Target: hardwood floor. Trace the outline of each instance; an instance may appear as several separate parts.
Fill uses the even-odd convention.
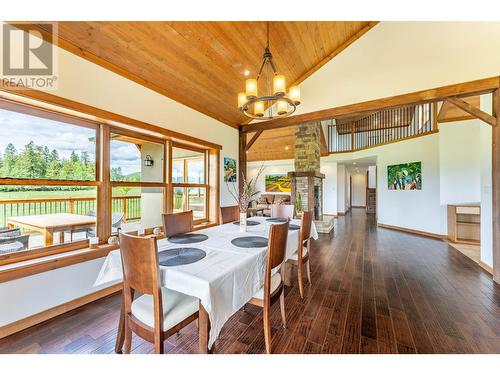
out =
[[[492,282],[491,276],[474,262],[441,240],[427,238],[376,227],[372,216],[366,216],[363,209],[354,209],[351,214],[340,218],[336,238],[322,237],[313,243],[312,270],[313,286],[306,284],[304,300],[300,299],[296,281],[286,291],[287,330],[282,329],[278,302],[272,308],[273,353],[500,353],[500,287]],[[1,340],[0,353],[113,353],[120,302],[120,295],[113,295]],[[214,353],[264,353],[264,343],[261,309],[247,304],[246,311],[240,310],[228,321],[215,345]],[[193,323],[166,341],[165,351],[169,353],[197,353],[198,337],[196,327]],[[132,348],[134,353],[150,353],[154,347],[150,344],[134,336]]]

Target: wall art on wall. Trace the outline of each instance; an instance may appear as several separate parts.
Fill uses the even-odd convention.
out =
[[[237,173],[236,160],[228,157],[224,157],[224,181],[227,182],[236,182],[237,180]]]
[[[421,162],[412,162],[410,163],[401,164],[395,165],[391,165],[387,167],[388,184],[388,190],[422,190],[422,177]]]
[[[291,179],[287,175],[279,174],[270,174],[265,176],[265,188],[266,192],[274,192],[291,193]]]

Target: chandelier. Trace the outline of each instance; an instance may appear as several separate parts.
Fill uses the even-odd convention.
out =
[[[269,46],[269,22],[267,22],[267,42],[263,56],[261,66],[258,74],[256,78],[250,78],[245,81],[245,92],[238,93],[238,109],[251,119],[270,120],[276,118],[289,116],[295,111],[300,102],[300,86],[291,86],[287,95],[286,90],[286,83],[284,75],[278,74],[276,66],[273,61]],[[263,83],[265,95],[259,96],[259,80],[265,73],[267,80]],[[268,112],[265,116],[266,106]]]

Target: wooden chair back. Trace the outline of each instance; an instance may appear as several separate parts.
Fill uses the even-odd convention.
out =
[[[271,208],[271,217],[274,218],[286,218],[293,219],[294,213],[294,205],[274,204],[272,204],[270,208]]]
[[[234,206],[220,207],[220,218],[221,224],[224,224],[232,222],[239,220],[239,206]]]
[[[310,239],[311,233],[311,229],[312,225],[313,217],[312,211],[306,211],[302,213],[300,234],[301,244]]]
[[[162,215],[164,231],[166,237],[174,236],[174,235],[191,232],[193,229],[193,214],[192,210],[183,212],[170,214],[164,214]]]
[[[278,266],[283,263],[285,256],[288,233],[289,221],[284,223],[271,225],[269,231],[268,253],[267,257],[266,272],[270,271]]]
[[[145,294],[153,295],[156,289],[160,288],[158,257],[156,238],[140,237],[134,236],[120,232],[119,235],[124,284],[136,291]]]

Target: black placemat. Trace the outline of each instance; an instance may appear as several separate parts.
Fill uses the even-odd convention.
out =
[[[257,248],[266,247],[268,244],[268,239],[264,237],[258,236],[245,236],[247,237],[242,237],[236,238],[231,241],[232,244],[238,247],[247,248]]]
[[[300,228],[300,226],[295,224],[289,224],[289,228],[287,229],[292,230],[299,230]]]
[[[159,264],[162,266],[176,266],[190,264],[198,261],[202,259],[206,256],[206,252],[202,250],[197,248],[186,247],[184,248],[178,248],[166,250],[159,252]]]
[[[283,223],[287,221],[287,218],[270,218],[266,219],[266,221],[271,222],[279,223]]]
[[[251,220],[247,220],[247,226],[253,226],[261,224],[259,223],[261,222]],[[240,221],[237,221],[233,222],[233,224],[238,225],[240,225]]]
[[[204,234],[196,233],[186,233],[182,234],[178,234],[170,237],[168,237],[168,241],[172,243],[179,244],[189,244],[196,243],[204,241],[208,239],[208,236]]]

